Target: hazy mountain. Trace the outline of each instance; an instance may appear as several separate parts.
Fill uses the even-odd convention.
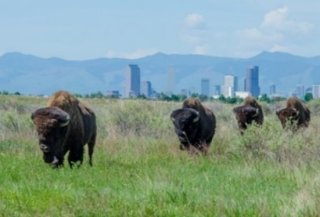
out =
[[[240,89],[243,89],[243,81],[246,69],[250,66],[254,65],[258,65],[260,69],[260,85],[263,92],[268,92],[269,85],[273,83],[277,85],[277,91],[285,94],[294,89],[296,85],[301,84],[307,87],[313,84],[320,84],[320,56],[310,58],[297,56],[285,53],[273,52],[275,53],[263,52],[251,58],[244,59],[217,57],[198,55],[182,55],[174,54],[170,55],[159,53],[139,59],[104,58],[81,61],[71,61],[58,58],[40,58],[35,56],[18,53],[7,53],[0,57],[0,90],[6,90],[12,92],[18,91],[25,94],[50,94],[59,89],[65,89],[75,93],[90,93],[98,91],[104,92],[116,89],[123,93],[124,85],[124,70],[128,64],[139,64],[141,71],[141,80],[150,80],[157,91],[166,91],[166,86],[168,82],[168,70],[174,71],[176,90],[178,92],[183,88],[199,91],[201,78],[210,78],[211,85],[223,83],[223,76],[226,74],[233,74],[238,76]]]

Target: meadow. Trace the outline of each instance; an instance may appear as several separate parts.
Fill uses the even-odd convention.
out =
[[[38,97],[12,96],[0,96],[0,216],[114,216],[198,216],[320,216],[320,101],[313,100],[307,104],[311,111],[311,122],[309,128],[294,133],[283,129],[274,112],[276,108],[284,106],[284,101],[273,104],[263,104],[265,119],[263,127],[251,126],[244,135],[240,136],[232,110],[234,106],[217,102],[203,103],[214,110],[217,120],[217,130],[207,156],[193,155],[179,149],[179,144],[169,117],[172,110],[181,107],[182,103],[138,100],[80,99],[91,105],[97,116],[98,134],[93,160],[93,167],[89,167],[87,152],[85,152],[84,163],[80,168],[70,169],[67,164],[62,169],[53,169],[44,163],[38,146],[36,132],[30,118],[31,113],[37,108],[45,106],[47,99]]]

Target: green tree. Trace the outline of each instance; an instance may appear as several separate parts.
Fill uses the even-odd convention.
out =
[[[271,102],[271,99],[266,95],[268,94],[262,94],[262,96],[258,99],[261,101],[269,103]]]
[[[312,93],[306,93],[304,97],[304,100],[307,102],[313,100],[313,97]]]

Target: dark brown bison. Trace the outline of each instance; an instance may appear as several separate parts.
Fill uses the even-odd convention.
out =
[[[40,148],[43,153],[43,158],[45,162],[51,164],[54,168],[63,165],[64,160],[64,156],[68,151],[68,162],[71,168],[78,160],[82,164],[83,161],[84,145],[88,143],[89,163],[92,167],[92,158],[96,137],[96,120],[94,112],[89,108],[67,92],[63,91],[58,91],[49,100],[46,108],[41,108],[32,113],[31,117],[36,127],[36,130],[38,134],[39,144]]]
[[[180,149],[185,150],[185,149],[190,150],[191,146],[197,150],[203,153],[207,153],[208,147],[209,147],[215,133],[216,121],[214,114],[210,109],[202,105],[198,99],[189,98],[185,100],[181,109],[174,110],[171,114],[171,119],[174,125],[176,133],[179,139],[180,143]]]
[[[296,130],[299,128],[304,127],[308,127],[310,120],[310,110],[302,104],[302,102],[296,97],[290,97],[287,101],[286,107],[282,109],[276,111],[276,113],[281,123],[283,128],[287,128],[288,127],[292,129],[292,130]]]
[[[253,97],[249,96],[245,98],[244,105],[236,107],[233,110],[234,114],[235,114],[239,129],[240,129],[240,132],[242,135],[247,128],[247,126],[252,124],[253,122],[259,125],[262,125],[264,117],[263,112],[261,107],[258,103]]]

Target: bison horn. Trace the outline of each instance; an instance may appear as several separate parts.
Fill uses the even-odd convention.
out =
[[[296,114],[297,117],[299,114],[299,110],[298,110],[295,108],[293,108],[293,109]]]
[[[199,121],[200,116],[198,111],[197,113],[196,111],[196,116],[193,120],[194,123]]]
[[[259,115],[259,109],[257,108],[255,109],[256,113],[254,116],[255,116],[255,117]]]
[[[68,125],[70,121],[70,115],[66,115],[68,116],[65,116],[64,120],[61,120],[60,127],[64,127]]]

